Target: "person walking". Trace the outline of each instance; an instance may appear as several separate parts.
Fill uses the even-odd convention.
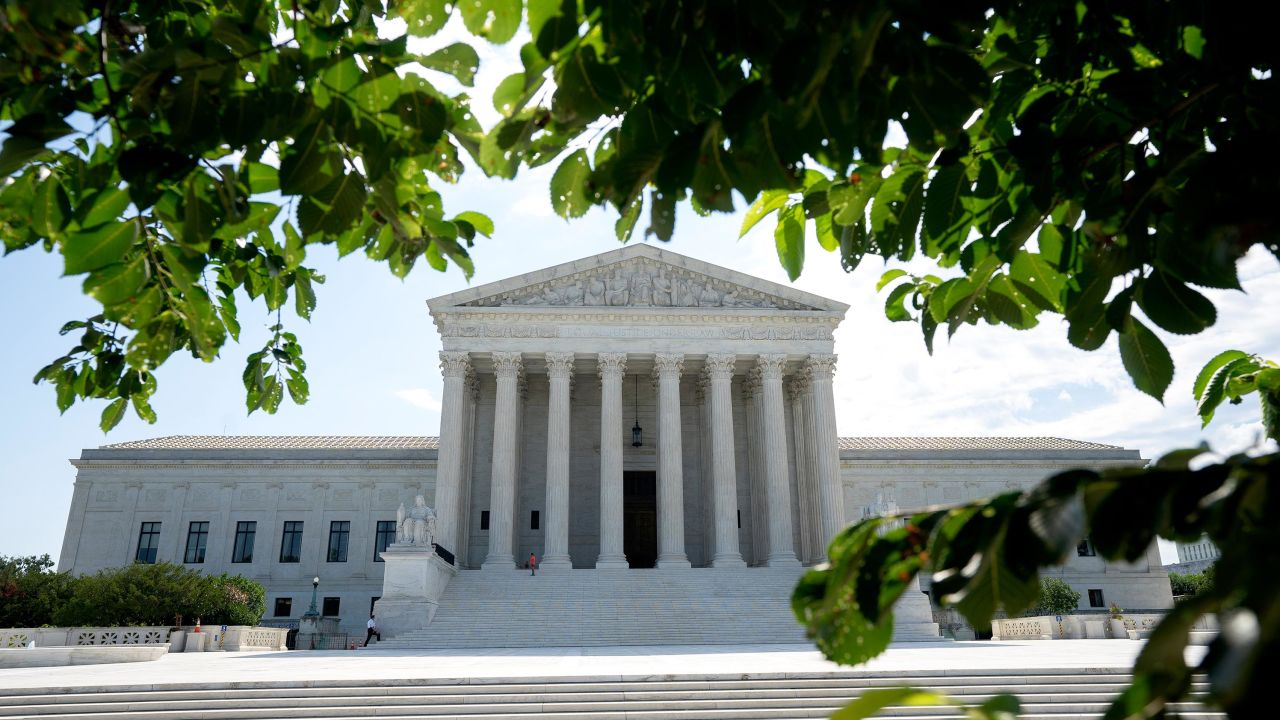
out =
[[[382,640],[376,623],[375,616],[371,614],[367,623],[367,633],[364,646],[367,647],[370,639],[376,637],[379,643]]]
[[[536,575],[537,561],[535,554],[531,552],[528,563],[528,565],[531,570],[531,576]]]

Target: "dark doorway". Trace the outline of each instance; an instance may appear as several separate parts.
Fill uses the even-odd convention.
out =
[[[624,552],[631,568],[655,568],[657,553],[656,492],[656,471],[625,471],[624,476]]]

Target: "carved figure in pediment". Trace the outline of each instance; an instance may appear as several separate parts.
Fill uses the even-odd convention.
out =
[[[611,306],[627,306],[629,298],[629,284],[627,279],[622,274],[622,269],[617,269],[614,273],[606,282],[606,296],[607,304]]]
[[[582,281],[578,281],[564,288],[564,304],[573,306],[582,305],[584,300],[584,289]]]
[[[701,289],[698,299],[699,306],[704,307],[715,307],[720,305],[721,301],[721,297],[720,293],[709,285],[704,285]]]
[[[745,304],[737,300],[736,293],[732,290],[728,290],[723,296],[720,302],[721,306],[728,308],[729,307],[735,307],[743,305]]]
[[[657,306],[672,306],[674,302],[673,294],[674,288],[670,279],[665,274],[660,268],[653,280],[653,304]]]
[[[678,277],[674,280],[675,288],[675,299],[673,304],[680,307],[694,307],[698,306],[698,299],[696,290],[686,278]]]
[[[652,276],[646,271],[641,270],[632,276],[631,299],[631,304],[637,306],[649,306],[653,304],[653,283]]]
[[[585,291],[584,304],[588,306],[599,306],[605,304],[605,295],[606,289],[605,284],[599,276],[592,276],[587,282]]]

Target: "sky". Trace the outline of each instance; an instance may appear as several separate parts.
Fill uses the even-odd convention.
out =
[[[31,384],[35,372],[75,344],[57,332],[64,322],[89,316],[96,310],[81,291],[81,278],[61,277],[61,261],[36,247],[0,258],[0,305],[6,317],[0,349],[0,509],[0,555],[59,554],[75,473],[68,461],[87,448],[135,439],[178,434],[341,435],[432,435],[438,432],[442,384],[436,355],[442,346],[424,304],[429,298],[618,248],[612,227],[617,214],[597,209],[569,223],[553,215],[548,195],[551,166],[523,173],[513,181],[487,180],[472,168],[457,185],[440,187],[448,213],[472,209],[489,215],[497,225],[494,239],[479,239],[472,252],[476,271],[469,283],[455,267],[442,274],[421,264],[403,281],[358,253],[338,261],[332,248],[310,249],[305,263],[327,275],[311,323],[285,315],[285,324],[300,337],[308,367],[312,399],[303,407],[285,401],[276,415],[246,414],[241,379],[245,356],[261,347],[272,320],[263,306],[241,302],[242,342],[228,345],[214,364],[176,355],[157,371],[159,390],[152,402],[160,420],[151,426],[130,414],[107,436],[98,427],[100,403],[78,404],[59,416],[52,386]],[[900,265],[869,258],[851,275],[810,237],[798,288],[851,305],[835,336],[838,364],[835,382],[838,428],[841,435],[946,435],[1053,436],[1121,445],[1152,459],[1169,450],[1207,441],[1216,449],[1233,453],[1257,446],[1262,431],[1256,402],[1224,407],[1202,432],[1190,388],[1199,366],[1221,349],[1234,348],[1280,358],[1280,324],[1273,319],[1280,304],[1280,263],[1257,248],[1239,267],[1245,292],[1205,291],[1218,307],[1219,322],[1200,336],[1175,336],[1157,331],[1173,353],[1177,372],[1162,404],[1134,389],[1122,367],[1114,334],[1100,351],[1084,352],[1069,345],[1061,316],[1044,315],[1038,327],[1020,332],[1006,327],[965,326],[948,342],[940,331],[933,357],[927,353],[917,324],[888,322],[875,283],[886,266],[924,270],[928,264]],[[776,257],[769,220],[737,239],[746,205],[738,198],[736,213],[703,218],[682,207],[672,241],[659,247],[776,282],[789,282]],[[505,48],[480,47],[482,60],[475,98],[487,98],[498,81],[517,68]],[[452,28],[430,45],[448,44],[458,31]],[[479,109],[486,127],[497,114]]]

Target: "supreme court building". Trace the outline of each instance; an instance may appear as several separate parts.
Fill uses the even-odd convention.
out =
[[[826,543],[842,526],[872,513],[959,501],[1032,485],[1060,469],[1141,464],[1138,452],[1113,446],[1052,438],[841,438],[836,429],[834,332],[848,305],[640,244],[433,299],[427,304],[442,341],[443,402],[439,437],[173,437],[122,443],[82,452],[59,568],[82,573],[132,562],[169,561],[252,577],[268,587],[268,616],[297,617],[307,608],[313,576],[323,577],[325,606],[349,628],[361,628],[373,601],[383,594],[381,554],[393,540],[396,508],[421,493],[436,512],[435,541],[472,597],[484,594],[485,578],[507,578],[535,552],[544,576],[590,577],[577,571],[651,570],[650,579],[735,571],[744,583],[778,573],[794,579],[804,566],[823,562]],[[1084,543],[1061,575],[1090,599],[1134,609],[1169,607],[1169,587],[1155,547],[1137,564],[1105,563]],[[446,592],[439,609],[444,616],[471,601]]]

